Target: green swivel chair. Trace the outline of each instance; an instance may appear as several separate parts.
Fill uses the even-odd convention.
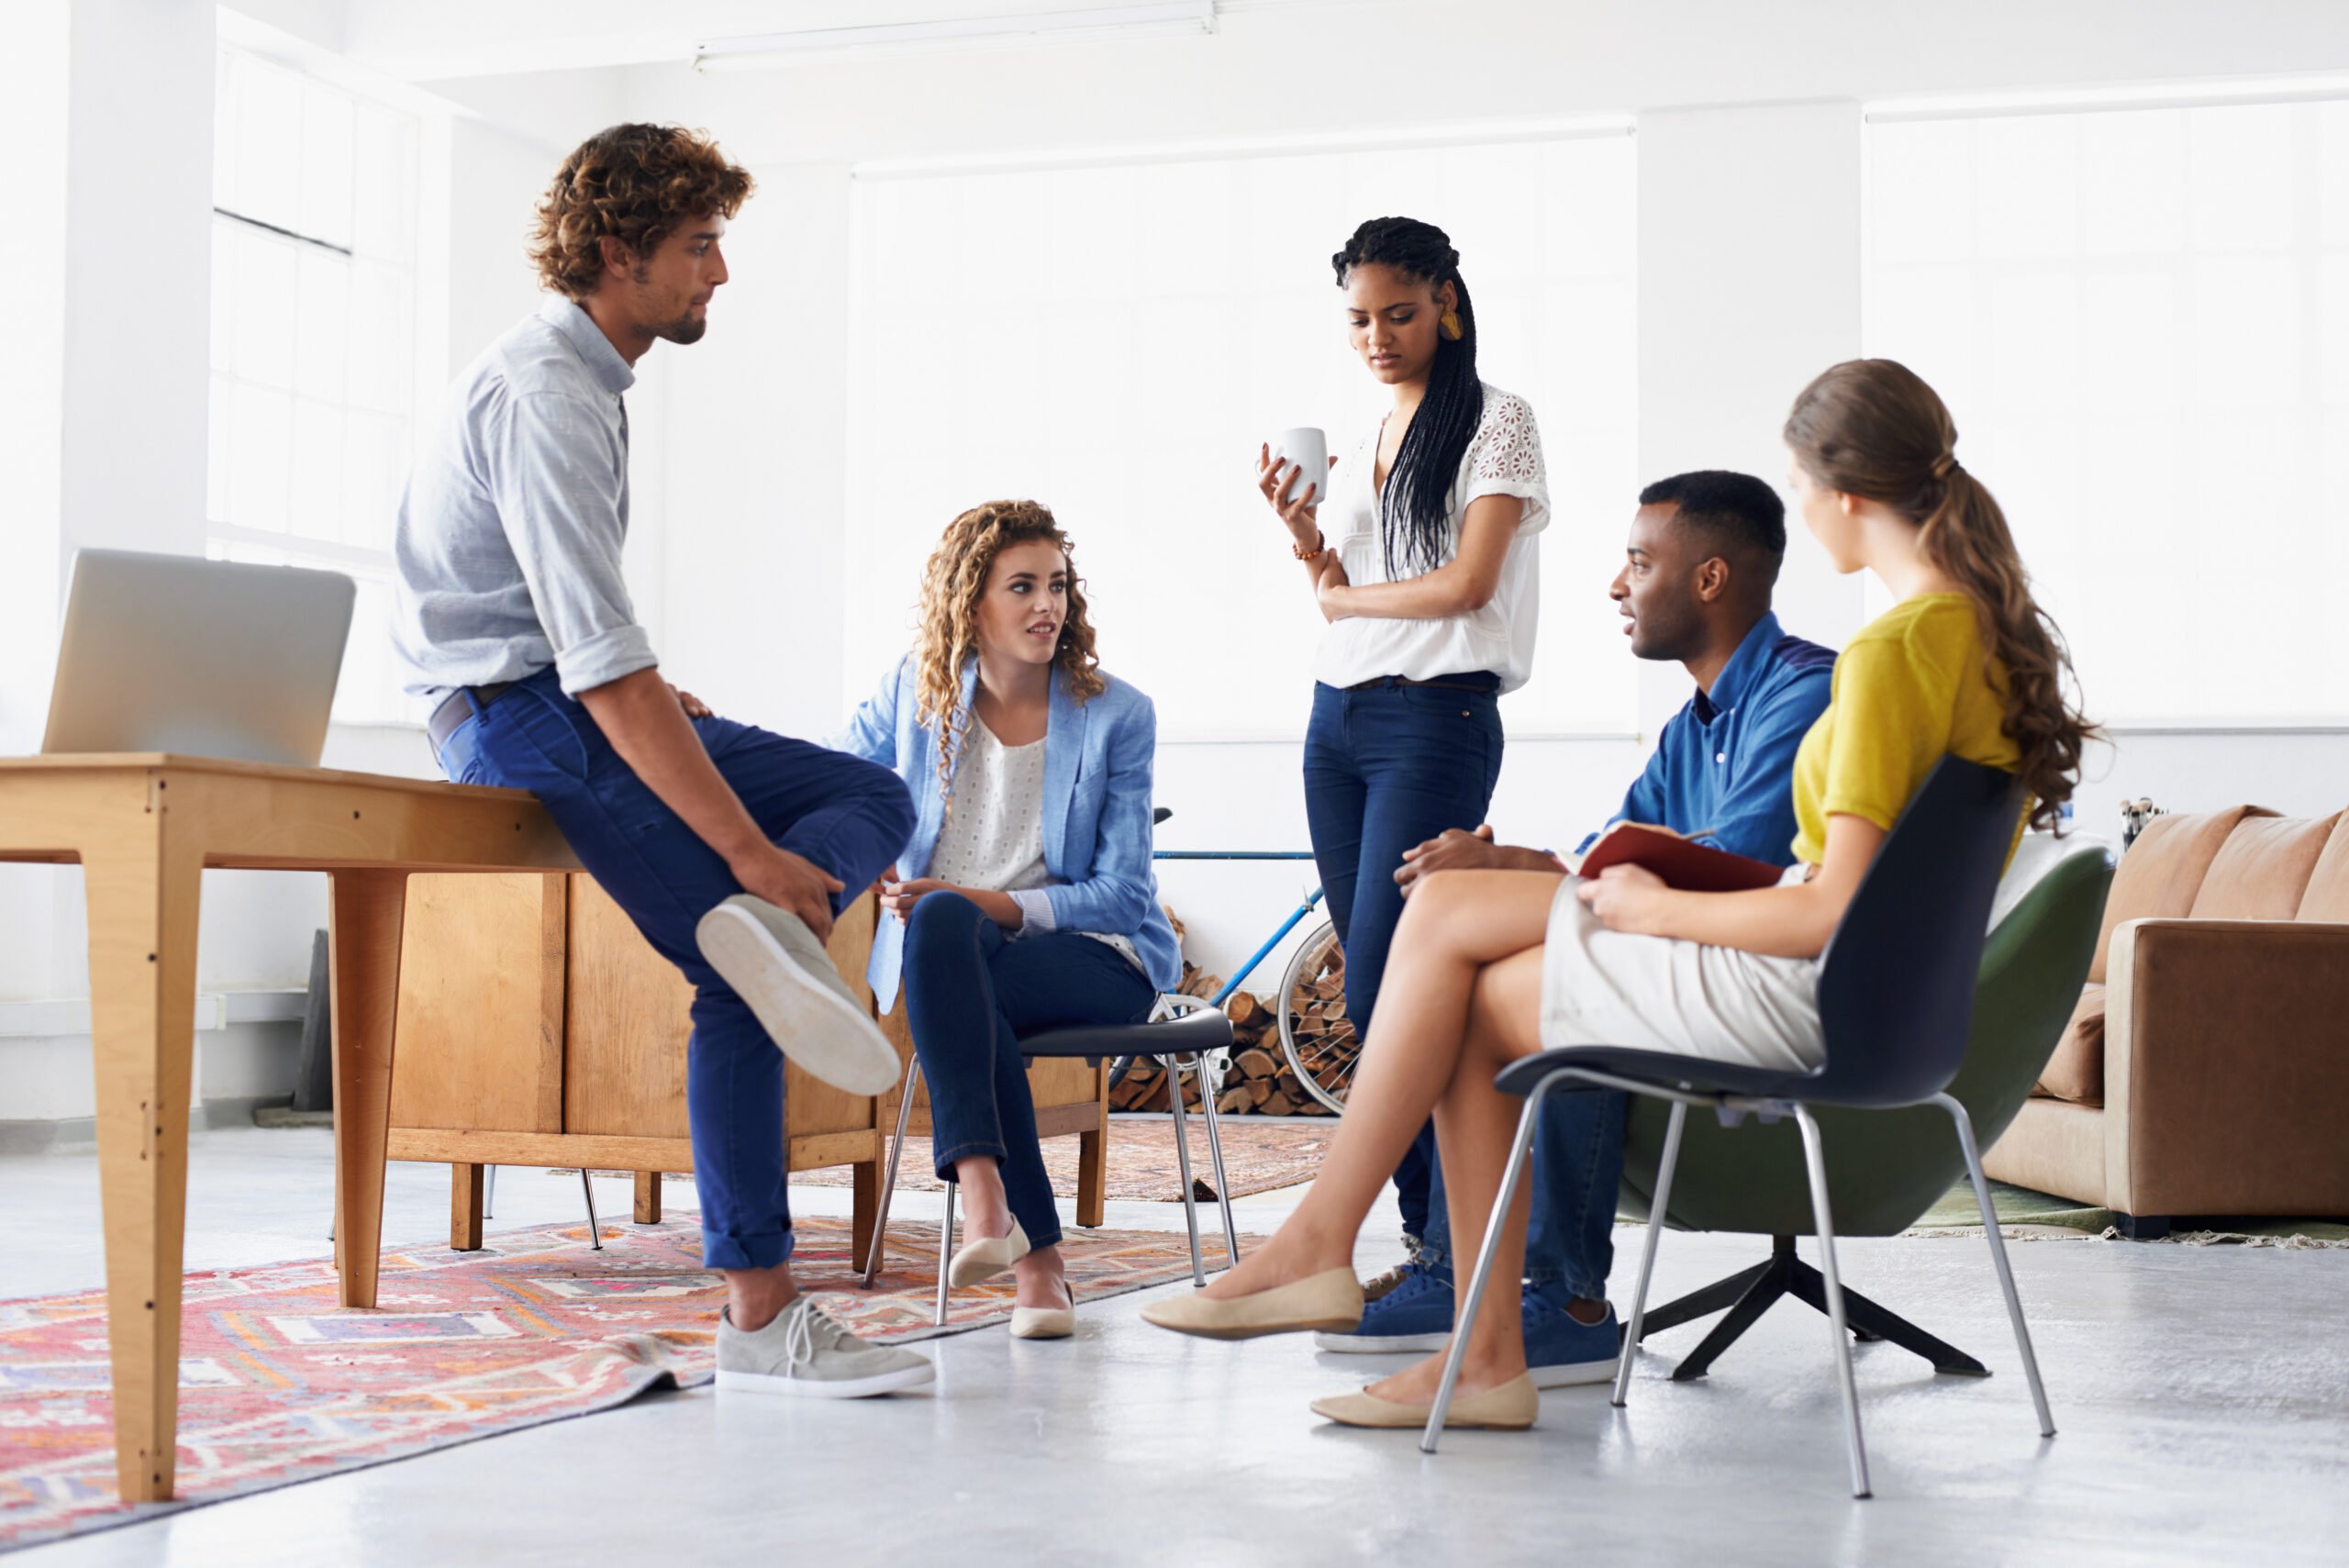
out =
[[[1966,1107],[1984,1149],[1995,1142],[2017,1114],[2059,1040],[2087,977],[2112,873],[2111,860],[2099,845],[2082,843],[2053,865],[1993,930],[1985,947],[1964,1063],[1947,1091]],[[1801,1141],[1792,1122],[1728,1128],[1710,1118],[1688,1118],[1685,1129],[1665,1220],[1673,1229],[1768,1235],[1774,1249],[1768,1260],[1646,1313],[1641,1339],[1726,1309],[1727,1315],[1674,1370],[1675,1382],[1698,1377],[1780,1296],[1791,1295],[1825,1313],[1825,1283],[1819,1271],[1795,1255],[1795,1238],[1816,1234]],[[1898,1110],[1818,1108],[1833,1226],[1839,1237],[1898,1235],[1934,1206],[1965,1173],[1943,1113],[1928,1105]],[[1846,1322],[1859,1339],[1889,1340],[1921,1356],[1942,1373],[1986,1376],[1980,1362],[1845,1286]],[[1647,1217],[1672,1106],[1662,1100],[1634,1096],[1630,1109],[1620,1202],[1624,1212]]]

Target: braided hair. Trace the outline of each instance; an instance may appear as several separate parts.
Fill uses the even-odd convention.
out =
[[[1357,266],[1382,265],[1434,289],[1452,284],[1461,334],[1456,340],[1441,334],[1424,395],[1404,436],[1379,504],[1386,565],[1389,578],[1424,574],[1442,565],[1450,541],[1450,494],[1481,417],[1484,390],[1476,369],[1476,328],[1469,292],[1459,269],[1459,256],[1443,231],[1431,224],[1390,216],[1364,221],[1331,261],[1341,288]]]

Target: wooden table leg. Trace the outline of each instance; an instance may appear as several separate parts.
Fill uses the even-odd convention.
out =
[[[483,1245],[486,1165],[476,1163],[456,1163],[451,1165],[451,1249],[459,1251],[479,1251]]]
[[[882,1174],[885,1168],[881,1159],[876,1157],[853,1163],[851,1167],[852,1197],[851,1261],[853,1267],[863,1268],[879,1216]]]
[[[330,875],[329,943],[331,979],[336,1160],[336,1205],[341,1306],[371,1308],[376,1304],[394,1041],[406,873],[398,870],[337,871]]]
[[[1085,1228],[1100,1228],[1106,1221],[1107,1129],[1105,1126],[1080,1135],[1076,1224]]]
[[[662,1173],[655,1171],[640,1171],[634,1173],[634,1223],[643,1226],[659,1225],[662,1216]]]
[[[159,812],[146,818],[145,841],[85,856],[98,1144],[107,1284],[107,1315],[119,1496],[124,1502],[166,1500],[173,1495],[187,1160],[201,862],[174,846]]]

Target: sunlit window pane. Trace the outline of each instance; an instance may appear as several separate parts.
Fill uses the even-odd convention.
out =
[[[1998,495],[2043,597],[2069,637],[2091,713],[2120,724],[2210,721],[2338,722],[2349,665],[2332,591],[2349,551],[2349,104],[2218,106],[1876,125],[1870,128],[1865,348],[1916,367],[1952,405],[1967,468]],[[1943,221],[1944,206],[1982,214],[1973,236]]]
[[[1506,709],[1515,732],[1631,728],[1637,671],[1602,603],[1636,498],[1635,151],[1625,137],[1413,151],[1323,153],[1085,169],[861,181],[856,187],[848,593],[880,612],[852,626],[846,678],[856,697],[903,648],[919,569],[948,518],[989,496],[1030,495],[1052,506],[1075,540],[1108,664],[1155,697],[1163,735],[1295,732],[1301,722],[1297,686],[1264,681],[1265,669],[1307,670],[1321,625],[1287,572],[1230,569],[1284,547],[1251,482],[1257,444],[1284,427],[1319,424],[1342,451],[1377,420],[1385,398],[1352,355],[1329,259],[1362,218],[1401,211],[1441,222],[1461,251],[1476,307],[1485,379],[1531,402],[1543,435],[1554,517],[1541,547],[1545,605],[1532,679]]]

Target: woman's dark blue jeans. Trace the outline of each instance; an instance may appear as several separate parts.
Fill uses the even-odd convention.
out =
[[[1343,951],[1347,1011],[1360,1039],[1366,1039],[1403,895],[1394,878],[1405,851],[1453,828],[1469,830],[1484,823],[1500,769],[1504,741],[1495,690],[1463,689],[1465,684],[1498,684],[1489,673],[1446,677],[1464,684],[1406,685],[1389,680],[1358,690],[1317,684],[1304,748],[1303,771],[1309,829],[1328,909]],[[1406,1234],[1426,1236],[1435,1151],[1431,1125],[1418,1137],[1395,1175]]]
[[[1055,1244],[1062,1236],[1052,1189],[1042,1158],[1019,1039],[1062,1027],[1141,1023],[1146,1020],[1158,996],[1149,979],[1118,950],[1088,935],[1053,930],[1013,940],[971,899],[942,890],[923,895],[907,919],[902,984],[907,1019],[931,1105],[934,1167],[940,1180],[954,1181],[957,1161],[979,1154],[998,1160],[1009,1209],[1035,1249]]]

